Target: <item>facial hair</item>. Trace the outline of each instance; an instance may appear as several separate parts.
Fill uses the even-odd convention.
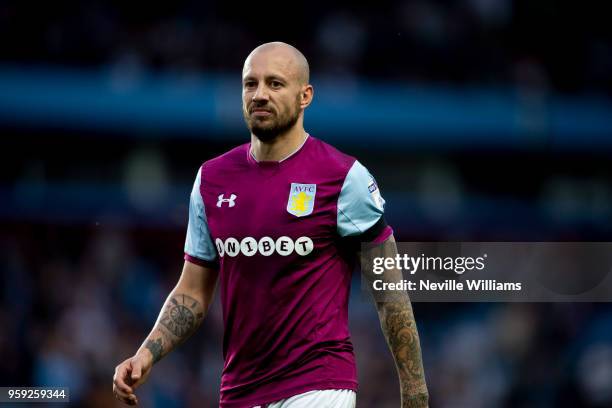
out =
[[[276,120],[270,120],[270,123],[261,123],[257,120],[251,119],[250,114],[246,113],[244,116],[247,126],[253,135],[263,142],[269,142],[273,140],[278,136],[286,132],[296,124],[299,117],[300,111],[299,107],[300,105],[299,95],[297,96],[295,108],[284,114],[278,116]],[[265,108],[265,106],[256,106],[259,108]]]

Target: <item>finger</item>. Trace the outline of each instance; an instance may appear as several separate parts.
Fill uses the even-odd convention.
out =
[[[132,362],[131,379],[135,382],[136,382],[141,378],[142,372],[142,365],[140,361],[141,360],[132,360]]]
[[[133,394],[129,397],[128,404],[131,405],[138,405],[138,401],[137,397]]]
[[[113,382],[113,383],[118,389],[127,394],[132,394],[134,389],[125,383],[125,381],[121,377],[116,377]]]
[[[134,405],[138,404],[138,400],[136,396],[133,394],[127,394],[120,391],[115,391],[117,392],[114,392],[115,397],[122,402],[127,404],[130,405]]]
[[[133,394],[126,393],[116,388],[114,388],[113,392],[116,398],[122,402],[130,405],[134,405],[137,403],[137,399],[135,395]]]
[[[127,394],[133,393],[133,389],[125,382],[128,374],[127,367],[123,366],[122,368],[121,366],[117,368],[113,381],[114,385],[122,391]]]
[[[132,394],[128,396],[128,402],[126,402],[130,405],[137,405],[138,403],[138,399],[135,394]]]
[[[119,381],[120,380],[115,380],[113,383],[116,388],[122,392],[126,394],[131,394],[135,391],[132,388],[123,382]]]

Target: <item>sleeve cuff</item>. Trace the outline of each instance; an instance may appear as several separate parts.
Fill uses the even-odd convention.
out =
[[[380,233],[377,237],[372,240],[372,243],[377,244],[381,244],[389,238],[393,233],[393,229],[389,226],[387,225]]]
[[[217,260],[209,261],[194,257],[186,253],[184,253],[184,260],[197,265],[204,267],[216,269],[219,265]]]

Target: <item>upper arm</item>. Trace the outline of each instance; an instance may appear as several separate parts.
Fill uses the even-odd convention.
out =
[[[177,287],[181,291],[189,294],[197,299],[202,300],[204,311],[207,311],[213,299],[219,273],[218,269],[207,266],[198,265],[189,261],[185,261]]]
[[[205,207],[201,192],[202,174],[202,167],[198,172],[190,195],[189,210],[189,218],[184,249],[185,259],[191,262],[204,266],[213,266],[217,259],[216,249],[211,237],[207,220]]]
[[[396,267],[386,269],[381,273],[374,273],[374,260],[377,258],[394,259],[398,253],[396,242],[392,233],[383,243],[373,243],[363,246],[360,256],[360,261],[363,278],[363,284],[367,285],[369,291],[373,296],[378,308],[380,306],[379,302],[399,301],[404,302],[409,301],[408,294],[404,291],[379,291],[375,290],[373,285],[376,280],[386,283],[399,283],[403,280],[402,270]]]
[[[360,252],[360,259],[362,272],[366,278],[374,279],[380,278],[384,279],[393,277],[394,278],[398,278],[398,273],[401,278],[401,270],[394,268],[386,271],[384,274],[380,275],[374,274],[373,270],[374,258],[395,258],[398,252],[396,242],[392,233],[390,236],[385,239],[382,243],[371,243],[363,246],[362,250]]]
[[[198,172],[190,195],[189,210],[189,218],[184,249],[185,260],[182,272],[177,287],[180,291],[188,293],[203,301],[205,311],[212,301],[218,277],[217,253],[210,234],[204,203],[201,192],[202,174],[202,167]]]
[[[356,160],[346,175],[338,200],[337,207],[337,231],[340,236],[345,237],[362,235],[379,222],[383,216],[385,201],[382,197],[379,189],[374,178],[364,166]]]

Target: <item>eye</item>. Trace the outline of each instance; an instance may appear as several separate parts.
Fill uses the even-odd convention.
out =
[[[282,87],[282,83],[280,81],[274,80],[272,82],[271,80],[270,86],[274,88],[278,88]]]
[[[248,89],[252,89],[252,88],[256,87],[256,82],[254,81],[245,81],[244,83],[244,87]]]

